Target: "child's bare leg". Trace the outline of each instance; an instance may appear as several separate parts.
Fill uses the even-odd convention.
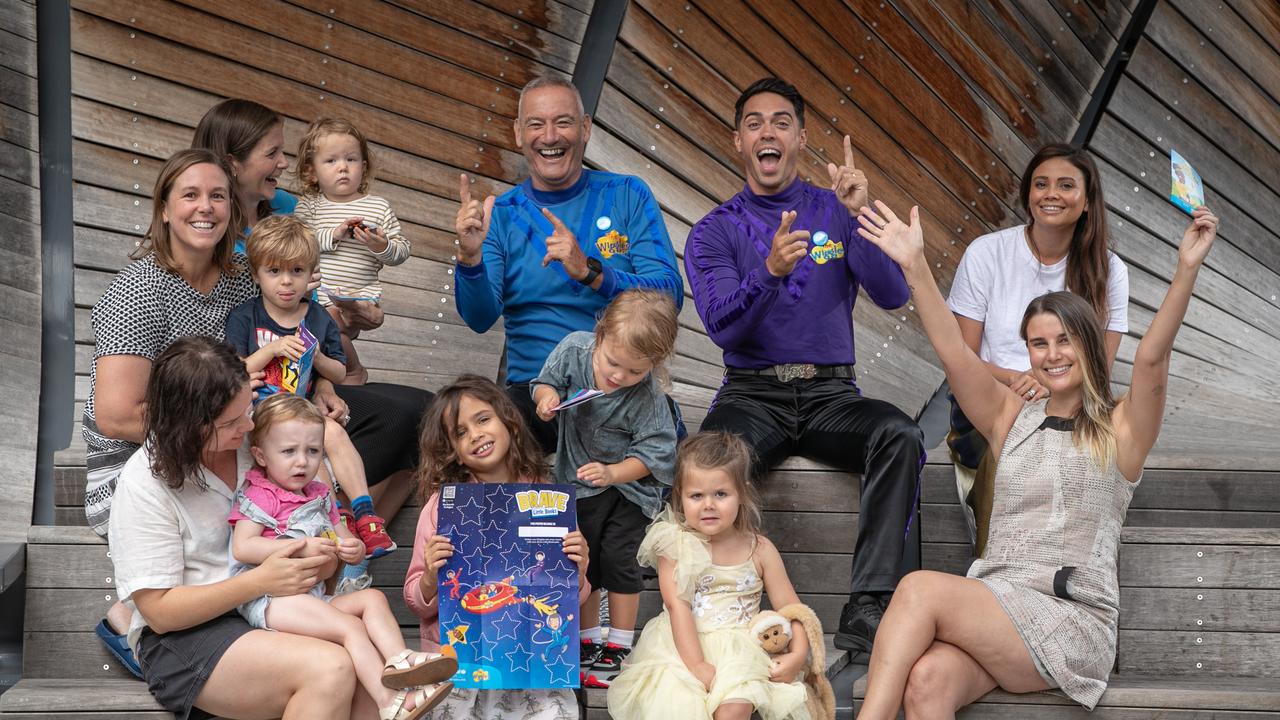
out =
[[[266,611],[267,625],[274,630],[321,639],[341,644],[351,657],[359,683],[380,708],[390,704],[396,693],[382,685],[381,679],[385,660],[371,641],[364,622],[358,617],[348,614],[334,605],[312,595],[273,597]]]
[[[713,714],[714,720],[749,720],[754,709],[754,706],[750,702],[729,700],[717,707]]]
[[[623,631],[634,631],[638,614],[639,598],[639,593],[621,593],[610,591],[609,595],[610,631],[615,629]],[[597,596],[597,617],[598,615],[598,594]]]
[[[349,326],[343,312],[335,305],[330,305],[327,309],[330,316],[339,327],[341,344],[346,360],[346,377],[342,380],[342,384],[361,385],[367,383],[368,373],[360,361],[353,341],[359,336],[359,330]]]
[[[398,624],[393,614],[385,595],[379,590],[367,589],[333,598],[329,604],[346,614],[359,618],[363,621],[367,636],[385,660],[405,650],[406,646]]]
[[[580,607],[580,631],[585,631],[600,626],[600,592],[598,588],[594,588]],[[612,609],[612,594],[610,600]]]
[[[357,450],[341,424],[330,418],[325,418],[324,448],[339,488],[348,498],[357,498],[369,494],[369,489],[362,460]]]

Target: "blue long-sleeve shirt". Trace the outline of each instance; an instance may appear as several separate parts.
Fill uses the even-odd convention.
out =
[[[712,340],[723,349],[725,366],[752,369],[787,363],[851,364],[855,362],[852,310],[860,286],[879,307],[889,309],[905,305],[910,293],[900,268],[879,249],[856,233],[857,222],[830,190],[815,187],[798,179],[778,194],[760,197],[747,188],[708,214],[691,230],[686,244],[685,265],[697,310]],[[791,230],[810,230],[810,251],[785,278],[773,277],[764,265],[784,210],[798,212]]]
[[[658,204],[643,181],[635,177],[585,169],[579,181],[564,191],[540,192],[528,180],[496,199],[489,230],[483,245],[481,262],[474,266],[458,265],[455,297],[461,318],[476,332],[483,333],[503,316],[507,340],[507,374],[509,383],[528,382],[537,376],[550,352],[570,332],[592,330],[598,311],[619,293],[632,288],[649,288],[669,293],[679,306],[683,299],[683,285],[674,252]],[[540,209],[549,208],[574,234],[584,254],[599,259],[603,267],[602,283],[596,291],[570,278],[560,262],[543,267],[547,239],[555,231]]]

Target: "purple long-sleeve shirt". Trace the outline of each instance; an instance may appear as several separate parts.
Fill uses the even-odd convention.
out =
[[[900,268],[877,248],[856,233],[856,221],[832,192],[797,179],[779,194],[760,197],[747,188],[702,218],[688,235],[684,261],[696,308],[711,338],[723,349],[725,366],[752,369],[787,363],[851,364],[855,362],[852,311],[860,285],[877,305],[888,310],[905,304],[910,293]],[[810,230],[810,251],[786,278],[773,277],[765,267],[773,236],[786,209],[798,212],[791,230]]]

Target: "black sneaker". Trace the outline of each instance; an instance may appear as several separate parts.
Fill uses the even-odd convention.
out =
[[[613,680],[620,673],[623,662],[629,654],[631,649],[612,643],[606,643],[598,658],[589,670],[585,684],[586,687],[597,688],[608,688]]]
[[[582,640],[580,644],[580,685],[585,686],[591,668],[599,658],[605,647],[604,643],[586,640]]]
[[[849,651],[855,654],[870,654],[876,633],[882,618],[884,610],[880,598],[873,595],[863,594],[844,605],[841,616],[838,630],[834,637],[834,644],[836,648]]]

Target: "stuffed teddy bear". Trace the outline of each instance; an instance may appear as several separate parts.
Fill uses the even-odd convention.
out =
[[[807,694],[806,706],[812,720],[833,720],[835,716],[835,702],[833,690],[825,674],[825,649],[820,621],[810,608],[800,602],[782,607],[778,612],[764,610],[759,612],[750,624],[750,631],[769,655],[774,656],[786,652],[792,638],[792,619],[802,624],[809,642],[809,666],[802,670],[797,679],[806,686]]]

